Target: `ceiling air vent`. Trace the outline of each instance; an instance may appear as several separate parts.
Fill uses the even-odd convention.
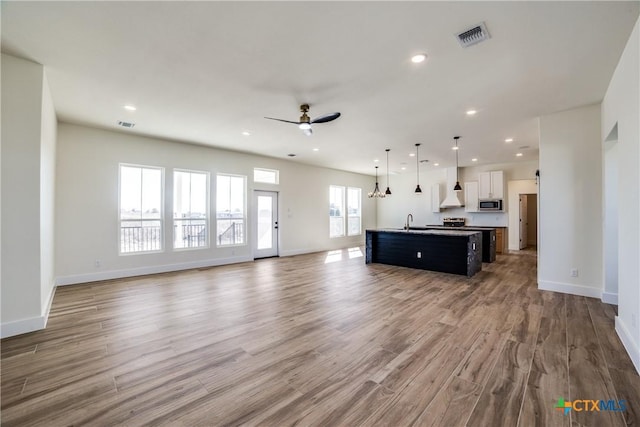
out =
[[[490,38],[490,35],[488,31],[484,22],[483,22],[478,25],[466,30],[461,33],[457,35],[457,39],[462,47],[465,48],[483,41]]]
[[[120,121],[118,121],[118,125],[127,128],[133,128],[135,125],[135,123]]]

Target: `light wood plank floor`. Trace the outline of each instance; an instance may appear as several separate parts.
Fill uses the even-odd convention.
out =
[[[328,257],[322,253],[182,272],[64,287],[57,289],[47,330],[2,340],[1,391],[2,426],[126,425],[199,425],[446,426],[619,426],[640,424],[640,380],[614,331],[615,308],[593,299],[540,291],[536,287],[536,258],[530,254],[504,254],[473,278],[381,265],[366,265],[358,250],[343,250]],[[625,399],[626,412],[571,412],[567,415],[553,408],[559,399]]]

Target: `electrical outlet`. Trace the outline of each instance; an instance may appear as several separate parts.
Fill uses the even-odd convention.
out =
[[[572,268],[570,271],[571,278],[572,277],[578,277],[578,274],[579,272],[577,268]]]
[[[417,252],[417,258],[420,259],[421,259],[421,252]]]

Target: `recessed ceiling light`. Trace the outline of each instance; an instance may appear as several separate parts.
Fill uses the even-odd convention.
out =
[[[472,158],[471,160],[472,162],[476,162],[479,160],[476,158]]]
[[[401,170],[406,170],[406,167],[402,166],[404,167],[401,167]]]
[[[452,150],[459,150],[459,147],[458,146],[454,146],[453,145]]]
[[[374,162],[377,162],[375,163],[379,162],[379,159],[374,159]]]
[[[523,153],[517,153],[516,156],[518,157],[522,157],[523,155]]]
[[[415,153],[410,153],[409,156],[411,157],[415,157]]]
[[[434,163],[434,166],[439,166],[439,163]]]
[[[313,148],[314,153],[315,152],[318,152],[319,150],[319,148]]]
[[[473,110],[469,110],[465,113],[468,115],[474,115],[478,112],[477,111],[472,109]]]
[[[513,138],[509,138],[505,139],[506,144],[507,143],[509,143],[513,142]]]
[[[138,109],[135,106],[131,105],[124,105],[123,108],[129,111],[135,111]]]
[[[414,63],[419,63],[424,62],[427,56],[426,54],[419,54],[412,56],[411,61]]]
[[[251,134],[251,133],[247,131],[243,131],[242,134],[242,135],[246,136],[250,136]]]

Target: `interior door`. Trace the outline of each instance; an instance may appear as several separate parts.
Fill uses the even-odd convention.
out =
[[[528,222],[527,197],[527,195],[521,194],[519,197],[519,204],[520,218],[519,227],[520,231],[519,242],[519,248],[522,249],[526,248],[528,240],[527,236]]]
[[[254,215],[255,221],[254,228],[254,259],[261,258],[278,256],[278,192],[262,191],[256,190],[254,193]]]

